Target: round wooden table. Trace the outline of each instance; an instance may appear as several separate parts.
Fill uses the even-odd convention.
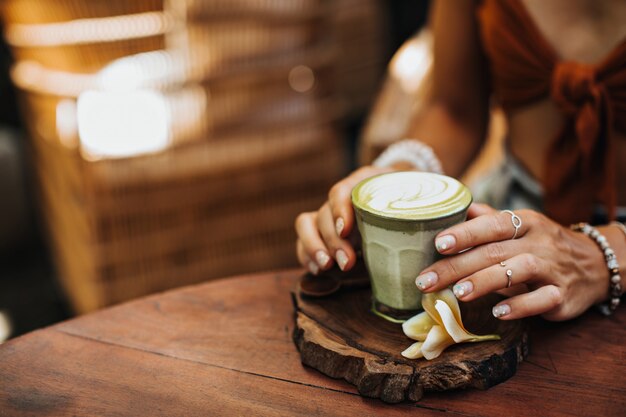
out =
[[[408,411],[423,416],[556,416],[623,416],[626,409],[626,308],[621,308],[613,317],[605,318],[592,311],[575,320],[564,323],[531,322],[531,354],[509,381],[484,391],[472,390],[427,394],[420,402],[391,405],[359,396],[354,387],[343,381],[332,379],[302,365],[292,339],[294,316],[290,292],[302,271],[293,270],[230,278],[150,296],[39,330],[0,345],[0,415],[73,416],[222,416],[233,415],[262,416],[317,415],[348,416],[406,416]]]

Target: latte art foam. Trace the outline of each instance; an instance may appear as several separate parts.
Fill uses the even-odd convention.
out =
[[[412,172],[397,172],[376,176],[363,181],[353,190],[353,202],[362,209],[374,214],[389,218],[413,220],[432,219],[454,214],[464,210],[468,207],[472,199],[470,192],[463,184],[453,178],[432,173]]]

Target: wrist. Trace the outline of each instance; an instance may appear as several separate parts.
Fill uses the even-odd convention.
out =
[[[597,305],[607,302],[610,288],[610,275],[607,269],[606,261],[603,253],[596,242],[591,238],[579,232],[579,237],[586,248],[584,252],[587,257],[587,261],[580,261],[589,281],[589,286],[590,305]]]
[[[441,162],[430,146],[416,139],[405,139],[391,145],[374,160],[372,165],[378,167],[392,167],[398,170],[416,170],[443,174]]]
[[[416,168],[414,165],[407,161],[400,160],[398,161],[393,163],[388,167],[390,168],[394,171],[407,171],[416,170]]]
[[[603,297],[599,292],[595,297],[596,303],[598,299],[609,301],[598,305],[599,310],[605,315],[610,315],[620,305],[620,297],[623,291],[621,285],[621,278],[619,264],[615,251],[611,245],[611,241],[605,236],[604,232],[612,235],[612,231],[603,228],[596,228],[586,223],[579,223],[571,226],[572,230],[583,234],[590,238],[597,247],[606,264],[606,272],[602,274],[596,269],[599,265],[597,259],[593,264],[595,269],[586,270],[586,275],[594,282],[593,289],[605,289],[608,285],[608,290]],[[602,281],[598,280],[602,275],[608,278]],[[598,254],[597,250],[594,252],[588,252],[591,257],[593,253]]]

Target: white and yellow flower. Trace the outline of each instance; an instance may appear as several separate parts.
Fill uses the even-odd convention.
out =
[[[405,358],[414,359],[423,357],[428,360],[436,358],[448,347],[456,343],[469,342],[476,342],[501,339],[497,334],[481,336],[470,333],[464,327],[458,302],[452,291],[448,289],[444,290],[423,295],[422,304],[424,311],[403,323],[402,327],[406,336],[417,341],[401,353]]]

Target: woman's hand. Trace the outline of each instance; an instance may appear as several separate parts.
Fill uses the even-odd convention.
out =
[[[517,294],[503,301],[494,307],[493,314],[503,320],[515,319],[540,314],[548,320],[567,320],[580,314],[593,304],[602,302],[608,294],[609,280],[604,256],[595,243],[584,234],[574,232],[554,222],[542,214],[529,210],[521,210],[514,212],[523,221],[514,241],[515,230],[510,213],[497,211],[487,205],[473,204],[468,215],[469,220],[454,226],[438,234],[435,242],[438,252],[447,256],[422,272],[415,282],[424,293],[439,290],[454,283],[453,292],[462,301],[470,301],[488,293],[505,289],[508,283],[507,270],[511,271],[511,284],[518,287]]]
[[[392,168],[381,168],[368,166],[359,169],[333,186],[330,191],[328,199],[318,211],[302,213],[296,219],[295,226],[298,237],[296,246],[299,262],[306,268],[314,274],[331,267],[335,260],[342,271],[351,270],[356,261],[356,255],[353,245],[354,237],[356,233],[355,220],[351,200],[351,192],[355,185],[363,179],[386,172],[391,172]]]

